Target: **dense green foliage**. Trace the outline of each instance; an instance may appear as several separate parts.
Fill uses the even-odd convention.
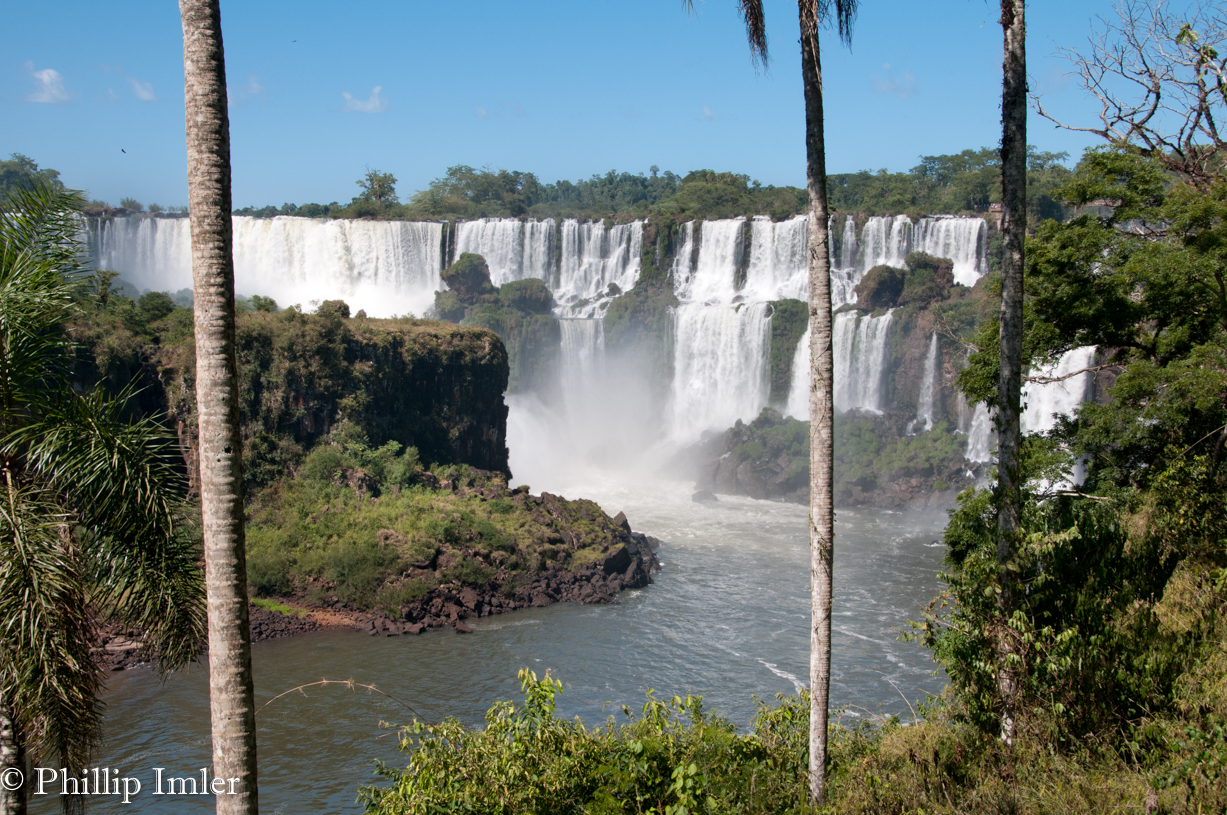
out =
[[[49,168],[40,168],[34,160],[20,153],[13,153],[8,160],[0,161],[0,199],[20,187],[28,188],[37,180],[58,188],[63,188],[63,184],[59,180],[59,172]]]
[[[936,422],[930,431],[912,436],[885,432],[880,418],[848,414],[835,417],[835,494],[837,503],[860,503],[860,495],[885,487],[897,486],[910,479],[919,478],[925,482],[925,492],[948,489],[955,478],[967,465],[963,455],[966,440],[945,422]]]
[[[950,296],[953,279],[953,261],[943,258],[937,258],[921,252],[912,252],[905,259],[905,269],[898,269],[883,265],[868,270],[855,288],[857,308],[870,311],[909,305],[926,306],[935,301],[943,300]]]
[[[808,211],[808,198],[804,187],[763,185],[743,174],[702,169],[682,175],[652,167],[649,175],[612,171],[573,182],[566,180],[543,184],[533,173],[457,165],[412,196],[408,204],[397,204],[394,191],[380,202],[366,192],[349,204],[294,204],[236,209],[234,214],[267,217],[290,215],[309,217],[375,217],[420,220],[491,217],[637,218],[655,216],[708,219],[767,214],[778,221]],[[884,170],[831,175],[828,179],[832,211],[870,214],[983,212],[1000,200],[999,161],[995,147],[949,155],[925,156],[909,172],[889,173]],[[1047,153],[1032,148],[1029,155],[1028,206],[1031,221],[1063,217],[1064,209],[1052,191],[1069,177],[1065,153]],[[360,185],[369,184],[370,170]]]
[[[523,487],[508,491],[504,475],[457,465],[423,467],[414,448],[404,449],[394,440],[374,449],[357,426],[341,423],[307,455],[294,477],[285,477],[253,496],[248,533],[248,575],[252,591],[262,596],[299,596],[312,605],[344,604],[361,609],[379,609],[399,619],[403,606],[421,600],[439,587],[492,587],[509,597],[548,570],[574,571],[602,561],[611,549],[613,523],[593,502],[550,497],[542,513]]]
[[[997,148],[983,148],[977,151],[965,150],[959,154],[921,157],[921,163],[906,173],[873,172],[867,171],[829,176],[828,183],[831,210],[880,214],[966,213],[987,211],[992,203],[1000,203],[1000,157]],[[1070,172],[1063,164],[1068,154],[1043,152],[1030,147],[1028,153],[1027,203],[1029,220],[1035,224],[1046,219],[1061,219],[1065,212],[1054,190],[1068,179]]]
[[[1028,438],[1024,446],[1024,539],[1006,567],[1026,590],[1015,595],[1013,615],[1003,619],[995,596],[1000,584],[992,494],[983,490],[964,494],[946,532],[948,589],[934,604],[921,633],[949,674],[963,717],[990,733],[1002,707],[996,684],[996,639],[1009,637],[1019,678],[1024,736],[1061,752],[1100,762],[1112,756],[1143,778],[1170,811],[1185,811],[1195,801],[1222,809],[1219,775],[1227,757],[1227,653],[1223,648],[1227,589],[1227,473],[1222,465],[1227,421],[1227,208],[1222,180],[1205,195],[1174,181],[1150,161],[1122,150],[1091,150],[1062,194],[1071,207],[1102,199],[1113,204],[1110,214],[1084,214],[1065,224],[1045,223],[1028,245],[1025,352],[1034,363],[1050,360],[1072,347],[1098,345],[1108,379],[1106,399],[1085,405],[1046,436]],[[980,347],[960,380],[971,398],[994,399],[996,324],[989,320],[976,339]],[[1080,459],[1087,475],[1078,489],[1065,481]]]
[[[524,669],[520,674],[525,703],[499,702],[488,711],[485,729],[472,732],[451,718],[439,724],[416,723],[402,730],[402,748],[409,753],[409,766],[402,772],[385,766],[380,769],[393,784],[362,789],[368,812],[383,815],[442,812],[570,814],[587,813],[774,813],[807,812],[804,752],[809,708],[806,698],[786,699],[777,707],[761,706],[752,734],[737,734],[733,725],[705,711],[700,696],[659,701],[649,692],[640,717],[623,707],[624,722],[612,715],[605,725],[592,728],[556,717],[555,700],[563,685],[548,674],[541,678]]]

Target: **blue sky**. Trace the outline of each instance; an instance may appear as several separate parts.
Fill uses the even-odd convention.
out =
[[[544,181],[583,178],[612,169],[645,173],[652,164],[680,173],[704,167],[745,173],[767,184],[804,184],[805,160],[796,3],[766,0],[771,66],[765,74],[751,64],[735,0],[698,1],[689,17],[678,0],[395,2],[223,2],[236,206],[349,200],[358,191],[354,183],[367,166],[395,173],[402,200],[456,163],[533,171]],[[176,2],[64,2],[6,3],[0,28],[0,156],[18,151],[60,171],[65,181],[113,203],[126,196],[170,206],[187,202],[183,114],[182,35]],[[997,3],[984,0],[868,1],[861,7],[850,52],[828,35],[824,44],[829,171],[909,170],[920,156],[995,145],[999,137],[1001,35]],[[1048,107],[1076,122],[1091,123],[1095,111],[1055,50],[1084,44],[1094,17],[1113,12],[1109,0],[1029,0],[1029,77]],[[1029,141],[1043,149],[1080,153],[1093,139],[1065,132],[1032,115]]]

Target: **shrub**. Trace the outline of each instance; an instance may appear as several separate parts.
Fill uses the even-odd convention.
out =
[[[889,266],[882,265],[874,267],[867,271],[855,288],[857,309],[868,311],[886,308],[894,308],[904,288],[906,272]]]

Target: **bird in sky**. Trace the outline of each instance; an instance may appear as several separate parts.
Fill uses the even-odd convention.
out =
[[[121,152],[122,152],[126,154],[126,150],[122,148],[121,147]]]

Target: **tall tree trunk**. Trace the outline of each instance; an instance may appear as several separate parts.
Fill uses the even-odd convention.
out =
[[[811,333],[810,422],[810,503],[811,596],[810,687],[811,698],[809,767],[810,797],[813,804],[823,803],[825,792],[829,690],[830,682],[832,575],[834,532],[833,487],[833,368],[829,228],[824,141],[823,96],[819,41],[819,0],[799,0],[803,80],[806,116],[807,184],[810,204],[808,244],[809,284],[809,322]]]
[[[23,777],[27,769],[20,728],[13,710],[4,697],[0,695],[0,815],[26,815],[28,780]]]
[[[230,151],[223,47],[218,0],[180,0],[184,39],[186,122],[194,295],[200,483],[206,568],[211,718],[215,778],[240,778],[236,794],[216,797],[217,812],[229,815],[257,813],[256,739],[247,598],[235,330],[234,279],[232,245]]]
[[[1018,678],[1015,663],[1015,645],[1007,623],[1013,611],[1015,590],[1013,573],[1006,567],[1015,552],[1021,524],[1021,483],[1020,462],[1021,440],[1021,393],[1023,354],[1023,285],[1026,212],[1026,123],[1027,111],[1024,0],[1001,0],[1001,21],[1004,37],[1002,117],[1003,133],[1001,146],[1004,242],[1000,315],[1000,364],[998,424],[998,542],[997,563],[1001,586],[999,606],[1003,623],[997,637],[997,683],[1002,702],[1001,739],[1009,745],[1014,739]]]

